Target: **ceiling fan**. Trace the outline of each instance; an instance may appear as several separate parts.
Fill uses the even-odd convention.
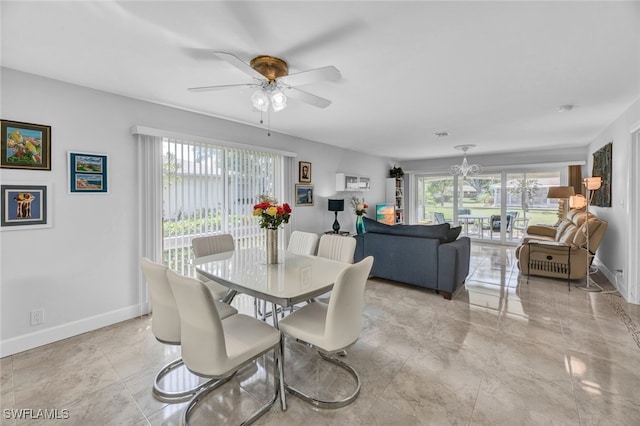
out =
[[[220,51],[212,51],[214,55],[232,65],[251,77],[253,81],[245,83],[225,85],[206,86],[189,88],[188,91],[199,92],[244,87],[257,88],[251,98],[254,107],[261,111],[268,111],[270,105],[274,112],[280,111],[286,107],[287,96],[319,108],[325,108],[332,104],[330,100],[309,93],[294,86],[310,84],[321,81],[338,81],[341,77],[340,71],[333,66],[329,66],[293,74],[289,74],[287,62],[277,57],[266,55],[257,56],[251,59],[250,63],[246,63],[234,54]]]

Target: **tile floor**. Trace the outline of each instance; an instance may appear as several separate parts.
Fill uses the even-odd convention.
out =
[[[315,410],[294,397],[288,396],[289,410],[283,413],[278,405],[256,423],[263,425],[639,425],[640,417],[640,306],[627,304],[616,293],[589,293],[567,286],[564,281],[520,277],[514,259],[513,248],[473,244],[470,279],[450,302],[431,292],[372,278],[367,285],[364,328],[358,342],[349,350],[347,360],[361,373],[363,388],[356,403],[336,411]],[[148,316],[128,321],[1,359],[1,425],[27,424],[96,425],[178,425],[184,404],[165,404],[151,396],[151,381],[161,365],[179,355],[179,348],[165,346],[153,339]],[[235,424],[270,395],[264,379],[272,377],[271,358],[265,355],[258,363],[241,370],[233,380],[211,396],[194,417],[194,424]],[[312,351],[296,343],[287,344],[287,376],[291,382],[308,384],[307,390],[329,389],[326,394],[339,394],[349,383],[348,377],[317,361]],[[6,419],[11,408],[53,409],[63,418],[51,421]],[[253,312],[251,298],[239,296],[234,303],[242,310]],[[606,282],[607,291],[614,288]]]

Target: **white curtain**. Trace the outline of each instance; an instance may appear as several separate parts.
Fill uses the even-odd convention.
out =
[[[161,137],[139,134],[137,135],[138,149],[138,248],[139,257],[146,257],[155,262],[160,262],[162,257],[162,164]],[[141,309],[141,315],[150,312],[148,291],[142,271],[139,271],[139,298]]]

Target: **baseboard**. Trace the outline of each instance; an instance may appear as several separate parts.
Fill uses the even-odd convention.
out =
[[[0,341],[0,357],[4,357],[37,347],[51,343],[97,329],[123,321],[145,314],[149,312],[149,304],[145,303],[131,306],[91,317],[52,327],[35,332],[11,338]]]
[[[595,258],[594,263],[598,270],[604,274],[609,281],[616,289],[626,301],[630,303],[635,303],[628,300],[627,299],[629,293],[626,281],[623,277],[620,280],[618,271],[613,271],[609,270],[606,266],[599,262]]]

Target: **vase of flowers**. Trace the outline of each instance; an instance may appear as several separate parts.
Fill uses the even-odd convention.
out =
[[[364,199],[360,199],[354,196],[351,199],[351,204],[353,208],[356,215],[356,230],[357,234],[361,234],[365,232],[363,217],[366,213],[368,206],[364,201]]]
[[[288,223],[292,211],[290,206],[286,203],[280,205],[276,199],[265,195],[260,195],[258,198],[260,202],[253,206],[253,216],[260,216],[260,227],[266,229],[266,258],[267,264],[274,264],[278,263],[278,229],[280,225]]]

